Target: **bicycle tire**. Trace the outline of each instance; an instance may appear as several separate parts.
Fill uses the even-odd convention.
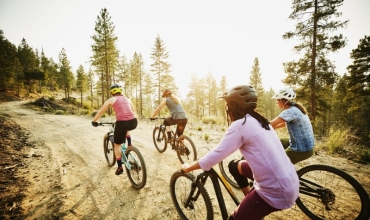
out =
[[[199,183],[196,184],[196,192],[193,194],[195,195],[190,203],[190,207],[184,207],[185,203],[188,198],[192,188],[192,184],[195,178],[192,174],[188,173],[186,174],[181,171],[177,171],[171,176],[170,183],[170,191],[172,200],[177,211],[181,219],[187,219],[191,220],[196,219],[203,219],[212,220],[214,217],[214,213],[212,205],[211,200],[208,193],[203,185]]]
[[[349,174],[336,168],[326,165],[317,164],[315,165],[311,165],[301,168],[297,173],[301,181],[300,194],[296,202],[297,206],[309,217],[314,220],[325,219],[347,219],[368,220],[370,216],[369,211],[370,202],[368,194],[361,184]],[[322,194],[319,199],[302,193],[302,181],[303,179],[311,181],[322,186],[324,190],[321,190]],[[326,205],[324,204],[326,199]]]
[[[240,188],[236,181],[235,181],[233,177],[228,170],[229,170],[228,167],[228,161],[224,161],[226,160],[219,162],[219,168],[222,175],[229,184],[235,188],[240,189]]]
[[[180,159],[181,164],[188,163],[190,163],[197,160],[197,153],[194,142],[188,136],[184,135],[183,135],[177,140],[179,141],[175,144],[177,145],[176,150],[179,161]]]
[[[147,178],[147,172],[145,162],[143,157],[139,150],[136,147],[132,146],[128,146],[125,152],[128,162],[131,166],[130,169],[126,166],[125,165],[127,175],[133,187],[138,190],[143,188],[146,184]]]
[[[220,171],[222,175],[228,183],[232,186],[237,189],[240,189],[239,185],[237,183],[232,175],[230,174],[228,166],[230,161],[231,161],[235,159],[239,159],[243,158],[241,154],[237,151],[230,155],[218,164],[219,166]]]
[[[166,150],[167,146],[167,140],[165,132],[161,128],[161,127],[156,126],[153,131],[153,141],[156,148],[160,153],[162,153]],[[158,137],[158,132],[159,132],[163,133],[161,135],[160,133]]]
[[[116,161],[116,158],[114,152],[114,143],[109,140],[109,138],[108,134],[105,134],[103,143],[104,153],[105,158],[108,165],[109,166],[111,167],[115,165]]]

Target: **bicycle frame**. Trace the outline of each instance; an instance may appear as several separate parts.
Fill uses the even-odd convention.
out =
[[[240,203],[236,196],[232,190],[231,187],[222,175],[216,169],[212,168],[208,171],[205,171],[198,175],[194,181],[192,185],[192,188],[188,198],[184,206],[187,207],[192,199],[196,189],[196,183],[200,183],[204,186],[208,178],[210,178],[212,182],[214,188],[221,212],[222,217],[223,219],[227,219],[228,218],[228,214],[225,203],[221,188],[221,187],[218,180],[220,180],[222,184],[227,191],[228,193],[231,197],[236,205],[237,207]],[[198,198],[199,194],[195,196]]]
[[[124,163],[127,168],[127,169],[131,170],[131,165],[128,161],[128,158],[125,153],[126,153],[126,148],[127,150],[126,143],[122,143],[121,146],[122,160],[121,158],[122,163]],[[108,137],[114,137],[110,135],[110,134],[114,133],[114,129],[115,123],[111,122],[113,123],[101,123],[104,124],[111,124],[111,128],[110,126],[108,133]],[[135,162],[138,162],[138,160],[129,153],[128,157],[129,156],[132,157]],[[109,140],[112,142],[113,142],[113,140]]]

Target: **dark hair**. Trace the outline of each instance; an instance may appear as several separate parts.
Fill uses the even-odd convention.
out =
[[[284,105],[293,106],[297,108],[304,114],[308,114],[308,113],[305,107],[300,103],[298,103],[284,99],[280,99],[286,104]]]
[[[232,114],[232,115],[235,121],[236,120],[243,118],[244,118],[243,126],[245,124],[246,120],[246,114],[249,114],[258,121],[260,122],[261,126],[267,130],[270,130],[269,124],[271,123],[263,116],[254,109],[256,108],[252,106],[245,109],[238,105],[236,102],[232,101],[233,102],[227,103],[228,107],[227,114]]]

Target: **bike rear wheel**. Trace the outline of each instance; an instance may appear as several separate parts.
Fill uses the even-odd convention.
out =
[[[110,141],[108,134],[105,134],[103,144],[105,158],[109,167],[114,166],[116,162],[116,158],[114,152],[114,143]],[[112,134],[111,134],[112,136],[114,135]]]
[[[166,139],[167,141],[166,135],[164,129],[160,129],[162,128],[158,126],[156,126],[153,131],[153,141],[156,148],[160,153],[162,153],[166,150],[167,146]]]
[[[195,177],[189,173],[187,174],[180,171],[176,171],[172,176],[170,182],[170,191],[172,200],[177,211],[181,219],[205,219],[209,220],[213,219],[214,215],[213,209],[210,198],[208,193],[202,184],[195,183],[194,187],[195,191],[192,192],[192,188]],[[189,200],[187,208],[185,206]]]
[[[138,190],[143,188],[145,186],[147,179],[147,172],[145,162],[140,152],[136,147],[132,146],[128,146],[125,152],[126,157],[128,161],[125,167],[126,169],[127,175],[133,187]]]
[[[349,219],[368,220],[370,215],[369,210],[370,203],[368,194],[359,182],[347,173],[331,166],[317,164],[304,167],[297,172],[300,179],[300,193],[299,197],[296,201],[297,206],[309,217],[314,220],[319,219]],[[304,194],[310,191],[311,195]]]
[[[178,138],[178,142],[176,143],[177,147],[176,151],[177,153],[178,159],[180,160],[181,164],[188,163],[192,163],[192,162],[197,160],[197,152],[195,146],[195,145],[191,139],[187,136],[185,135],[183,135]]]

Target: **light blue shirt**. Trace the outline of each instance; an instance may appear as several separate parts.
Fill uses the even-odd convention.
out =
[[[293,151],[302,152],[311,151],[314,146],[314,136],[312,126],[308,115],[302,113],[297,107],[292,106],[284,111],[278,116],[285,121],[287,126],[290,137],[290,144],[289,149],[290,147]]]

